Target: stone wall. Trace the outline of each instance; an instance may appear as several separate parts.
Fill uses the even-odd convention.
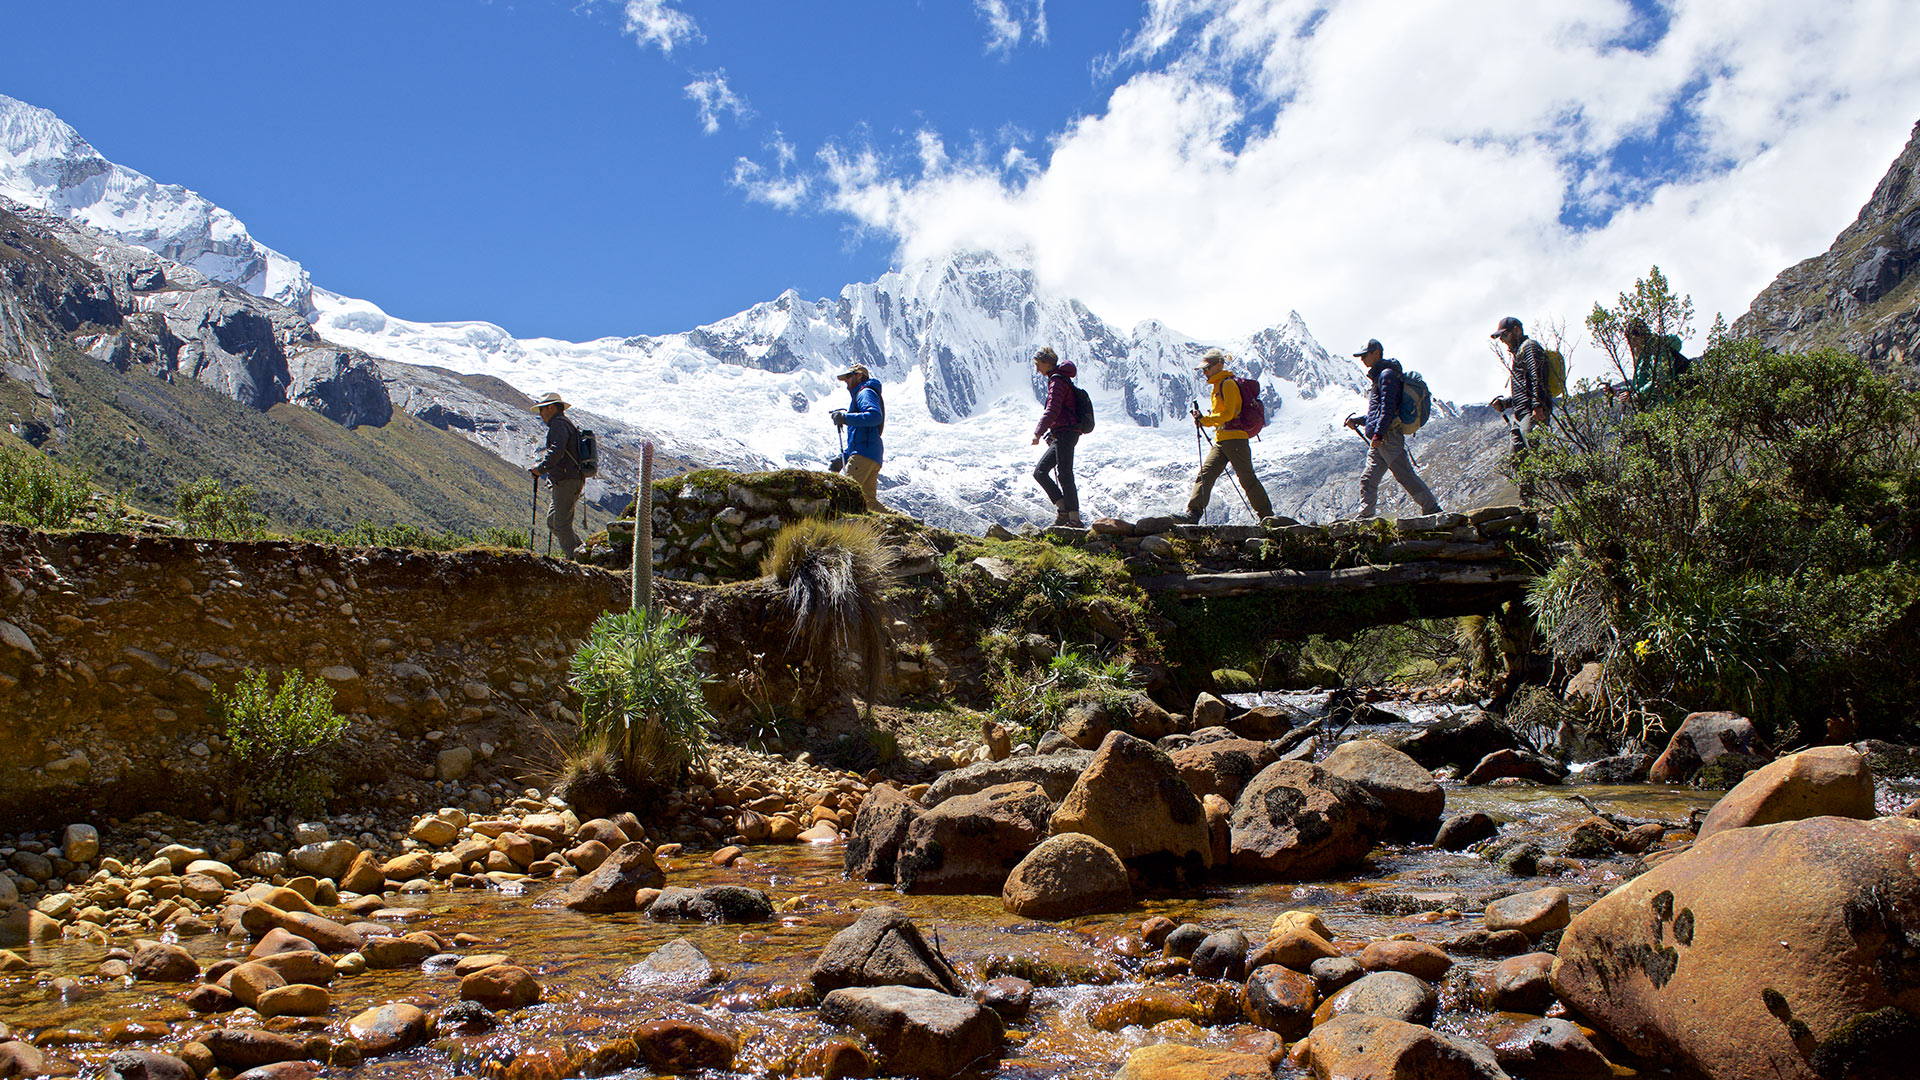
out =
[[[523,554],[475,551],[440,554],[388,549],[352,549],[285,541],[240,543],[96,533],[48,534],[0,524],[0,746],[0,822],[24,823],[84,806],[119,812],[161,808],[205,813],[223,801],[232,767],[209,703],[251,666],[276,674],[295,669],[323,678],[336,689],[336,707],[353,718],[339,779],[347,785],[382,778],[396,770],[431,775],[439,750],[465,746],[477,753],[525,743],[533,719],[567,718],[557,700],[569,657],[599,613],[628,603],[623,576]]]
[[[749,580],[760,575],[759,564],[775,534],[786,525],[807,517],[827,519],[865,511],[860,491],[852,481],[832,473],[797,470],[741,474],[718,470],[704,470],[656,481],[652,514],[655,570],[663,578],[700,584]],[[594,560],[610,567],[630,565],[633,523],[631,506],[623,519],[609,523],[609,546],[594,553]]]

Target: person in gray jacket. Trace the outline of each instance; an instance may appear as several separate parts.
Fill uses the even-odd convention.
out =
[[[572,559],[581,543],[573,527],[573,516],[584,486],[584,472],[578,460],[579,440],[577,429],[565,413],[569,405],[556,393],[548,393],[534,403],[533,409],[547,425],[547,436],[541,457],[529,471],[535,478],[546,476],[551,490],[547,524],[550,534],[568,559]]]

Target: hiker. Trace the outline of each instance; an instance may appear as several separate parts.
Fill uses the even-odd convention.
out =
[[[1073,468],[1074,453],[1080,433],[1077,400],[1072,380],[1078,373],[1073,362],[1060,362],[1052,347],[1041,347],[1032,358],[1034,368],[1048,383],[1042,416],[1035,430],[1031,445],[1038,445],[1044,437],[1047,447],[1032,474],[1057,509],[1054,525],[1075,528],[1082,527]]]
[[[1219,348],[1210,348],[1204,354],[1197,370],[1211,385],[1210,411],[1203,414],[1195,407],[1190,410],[1196,428],[1217,428],[1217,436],[1201,465],[1184,515],[1176,515],[1176,519],[1188,524],[1198,523],[1208,504],[1214,483],[1230,463],[1258,522],[1274,515],[1267,493],[1255,474],[1243,407],[1240,385],[1226,365],[1231,356]]]
[[[849,389],[850,408],[833,411],[834,424],[846,431],[846,475],[860,485],[866,507],[871,512],[885,512],[877,497],[877,480],[883,458],[882,437],[885,421],[885,413],[880,384],[864,365],[857,364],[836,377]]]
[[[565,413],[569,406],[558,393],[548,393],[535,402],[532,408],[547,425],[547,434],[543,453],[539,460],[528,472],[536,478],[546,476],[552,493],[546,522],[550,535],[560,546],[566,558],[571,560],[581,543],[573,527],[573,516],[585,482],[584,472],[579,462],[578,431]]]
[[[1398,360],[1385,358],[1382,344],[1376,339],[1369,339],[1362,351],[1353,354],[1366,368],[1371,385],[1366,418],[1349,417],[1345,424],[1364,435],[1369,445],[1366,467],[1361,480],[1362,508],[1359,517],[1368,518],[1375,516],[1378,489],[1383,476],[1389,471],[1426,515],[1438,514],[1441,509],[1439,502],[1416,472],[1405,444],[1405,435],[1401,427],[1402,367]]]
[[[1631,383],[1626,389],[1631,399],[1642,407],[1652,407],[1672,393],[1679,378],[1686,373],[1688,363],[1682,353],[1680,338],[1674,335],[1654,335],[1643,318],[1635,317],[1629,320],[1625,328],[1625,336],[1634,365]]]
[[[1521,320],[1511,315],[1501,319],[1490,337],[1504,343],[1511,357],[1510,394],[1492,399],[1490,406],[1503,413],[1511,407],[1517,413],[1516,422],[1511,426],[1512,446],[1508,469],[1516,474],[1530,444],[1529,436],[1537,429],[1543,429],[1550,423],[1553,403],[1547,350],[1540,343],[1526,335]],[[1530,495],[1524,480],[1522,486],[1522,499]]]

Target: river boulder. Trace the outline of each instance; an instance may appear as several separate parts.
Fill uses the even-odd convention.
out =
[[[1551,981],[1560,998],[1638,1055],[1683,1066],[1716,1080],[1750,1077],[1896,1076],[1894,1061],[1872,1057],[1903,1035],[1910,1049],[1920,1034],[1920,875],[1920,822],[1892,817],[1867,821],[1819,816],[1786,823],[1722,830],[1619,887],[1576,916],[1562,937]]]
[[[1876,816],[1873,775],[1866,758],[1848,747],[1821,746],[1781,758],[1752,773],[1718,801],[1700,826],[1698,836],[1701,841],[1723,830],[1825,816],[1868,819]]]
[[[1042,842],[1024,857],[1007,878],[1001,894],[1007,911],[1031,919],[1061,919],[1080,915],[1124,909],[1132,904],[1132,892],[1127,870],[1116,853],[1100,841],[1081,833],[1062,833]]]
[[[697,888],[667,887],[647,908],[647,918],[657,922],[678,921],[716,923],[744,923],[765,921],[772,918],[774,911],[772,901],[764,891],[746,886],[723,885]]]
[[[1447,765],[1463,770],[1470,769],[1488,755],[1501,750],[1521,748],[1521,742],[1511,729],[1482,710],[1472,709],[1460,714],[1439,719],[1397,742],[1397,747],[1425,768],[1434,769]]]
[[[1748,758],[1769,758],[1771,753],[1750,720],[1732,712],[1696,712],[1688,715],[1671,737],[1665,750],[1649,769],[1649,779],[1656,783],[1684,783],[1702,769],[1728,754],[1738,754]]]
[[[1269,1080],[1273,1075],[1272,1066],[1264,1056],[1231,1050],[1189,1046],[1176,1043],[1157,1043],[1133,1050],[1121,1068],[1113,1074],[1113,1080]]]
[[[1426,982],[1404,972],[1383,971],[1368,974],[1332,995],[1317,1008],[1315,1016],[1315,1024],[1323,1024],[1336,1017],[1352,1014],[1382,1017],[1423,1025],[1432,1018],[1438,1002],[1436,993]]]
[[[923,799],[925,806],[934,807],[952,797],[976,793],[995,786],[1025,781],[1039,784],[1050,800],[1057,802],[1063,799],[1093,760],[1094,751],[1074,750],[976,763],[942,773],[932,784]]]
[[[1321,1080],[1366,1078],[1376,1080],[1507,1080],[1508,1074],[1502,1069],[1491,1048],[1416,1024],[1379,1016],[1343,1015],[1320,1024],[1295,1050],[1296,1060]]]
[[[903,985],[834,989],[822,1002],[819,1015],[830,1023],[842,1024],[860,1033],[875,1048],[883,1070],[890,1075],[938,1078],[955,1076],[973,1063],[998,1055],[1004,1031],[998,1015],[968,998]]]
[[[1389,816],[1385,807],[1365,789],[1306,761],[1279,761],[1267,767],[1251,781],[1236,802],[1231,820],[1230,841],[1234,869],[1247,874],[1280,879],[1320,877],[1361,862],[1387,828]]]
[[[1196,796],[1217,795],[1232,803],[1255,775],[1278,758],[1278,754],[1270,744],[1241,738],[1228,738],[1209,741],[1199,741],[1168,754],[1181,777]]]
[[[1051,831],[1056,834],[1072,832],[1086,833],[1115,851],[1125,864],[1148,880],[1160,882],[1197,879],[1211,863],[1212,855],[1204,810],[1199,799],[1182,779],[1171,758],[1146,741],[1117,731],[1109,734],[1084,772],[1052,815]]]
[[[1431,772],[1408,755],[1378,740],[1360,739],[1342,743],[1320,763],[1329,773],[1358,785],[1378,799],[1392,816],[1395,832],[1432,835],[1445,808],[1445,794]]]
[[[640,841],[621,845],[592,873],[554,890],[543,899],[543,903],[565,907],[575,911],[597,913],[639,911],[635,895],[642,889],[657,889],[665,886],[665,876],[656,859],[652,848]]]
[[[961,993],[961,981],[946,959],[929,945],[911,920],[898,908],[876,907],[863,912],[855,923],[833,936],[809,973],[808,980],[815,990],[823,994],[845,987],[878,986],[901,986],[920,987],[948,994]]]
[[[904,891],[920,893],[1000,893],[1011,871],[1047,834],[1054,806],[1039,784],[1023,780],[948,799],[911,821],[896,858],[897,882]]]
[[[924,808],[895,787],[882,785],[872,789],[861,802],[845,846],[844,859],[847,876],[852,880],[888,884],[897,881],[896,857],[912,823],[925,812]]]

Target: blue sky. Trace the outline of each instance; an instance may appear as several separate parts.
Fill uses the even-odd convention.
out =
[[[1659,263],[1702,312],[1736,315],[1781,268],[1822,251],[1854,214],[1920,117],[1920,24],[1909,0],[1555,0],[1143,0],[843,0],[810,4],[712,0],[343,0],[321,5],[195,0],[160,5],[67,0],[8,7],[9,38],[48,46],[9,52],[0,91],[55,111],[112,160],[196,190],[236,213],[260,240],[303,262],[317,284],[419,320],[487,319],[521,336],[590,337],[690,329],[792,288],[815,298],[909,260],[969,246],[1028,251],[1042,280],[1124,327],[1154,317],[1197,337],[1227,338],[1282,321],[1294,309],[1336,351],[1376,336],[1459,400],[1492,393],[1500,378],[1485,337],[1501,314],[1577,328],[1586,311]],[[1599,374],[1590,351],[1572,356],[1576,374]]]
[[[1094,56],[1115,51],[1136,21],[1127,4],[1058,5],[1046,14],[1048,43],[989,52],[990,25],[965,1],[693,4],[700,36],[664,52],[625,31],[622,6],[543,0],[337,0],[321,6],[191,0],[163,5],[68,0],[8,7],[14,41],[85,42],[83,60],[67,47],[9,51],[0,91],[55,111],[112,160],[197,190],[242,218],[256,237],[304,262],[318,283],[413,319],[487,318],[518,334],[575,338],[679,330],[727,315],[790,287],[814,298],[887,270],[893,239],[863,232],[843,216],[793,213],[751,200],[730,182],[740,156],[773,159],[766,145],[778,136],[809,150],[833,139],[906,147],[922,125],[999,141],[1008,128],[1041,136],[1104,100],[1089,67]],[[685,87],[719,70],[750,113],[722,110],[710,135]]]

